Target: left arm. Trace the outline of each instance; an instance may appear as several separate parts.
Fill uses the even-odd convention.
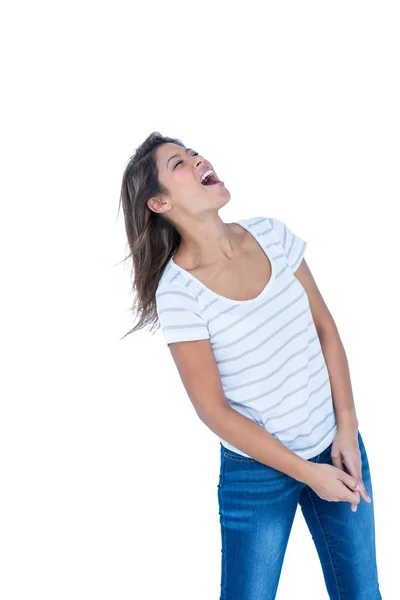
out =
[[[332,444],[331,455],[333,466],[343,470],[344,463],[347,470],[358,482],[357,489],[363,499],[367,502],[371,502],[362,479],[362,467],[361,456],[358,441],[358,421],[355,410],[347,358],[335,323],[320,293],[304,257],[294,273],[303,286],[309,299],[310,307],[328,369],[332,392],[332,396],[337,426],[337,433]],[[352,504],[351,509],[354,513],[357,509],[357,504]]]
[[[358,420],[356,414],[351,384],[349,367],[345,351],[334,320],[325,303],[308,266],[304,258],[294,274],[303,286],[307,294],[311,310],[329,373],[332,395],[338,430],[345,430],[357,436],[358,430]]]

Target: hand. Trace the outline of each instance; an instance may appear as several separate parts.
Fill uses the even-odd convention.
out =
[[[362,469],[361,456],[358,443],[358,429],[350,428],[341,428],[339,425],[331,450],[331,458],[334,466],[344,472],[343,462],[348,472],[356,481],[356,493],[369,503],[371,502],[362,480]],[[351,504],[351,510],[356,513],[358,501]]]
[[[325,500],[338,502],[341,501],[347,501],[352,503],[352,507],[360,502],[360,494],[356,490],[357,484],[357,480],[352,476],[332,465],[323,463],[310,463],[312,468],[305,482],[319,497]]]

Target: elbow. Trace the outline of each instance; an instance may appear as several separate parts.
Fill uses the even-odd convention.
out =
[[[216,407],[210,409],[204,410],[197,409],[196,412],[201,421],[209,428],[214,431],[218,428],[218,431],[222,423],[226,422],[227,417],[228,413],[232,410],[227,402],[226,406],[221,404]]]
[[[335,322],[332,318],[328,321],[324,321],[323,323],[316,323],[315,325],[318,335],[320,339],[338,335],[338,330]]]

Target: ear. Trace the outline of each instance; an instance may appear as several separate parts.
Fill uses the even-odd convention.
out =
[[[155,196],[150,198],[147,201],[147,205],[149,209],[156,213],[161,213],[168,209],[168,206],[165,200],[163,200],[159,197]]]

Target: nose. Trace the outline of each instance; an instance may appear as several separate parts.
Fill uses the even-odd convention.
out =
[[[206,164],[206,163],[205,159],[202,156],[198,155],[200,156],[195,156],[195,169],[197,170],[201,164]]]
[[[196,156],[195,159],[196,159],[195,163],[195,167],[198,167],[203,161],[204,163],[204,158],[201,156]]]

